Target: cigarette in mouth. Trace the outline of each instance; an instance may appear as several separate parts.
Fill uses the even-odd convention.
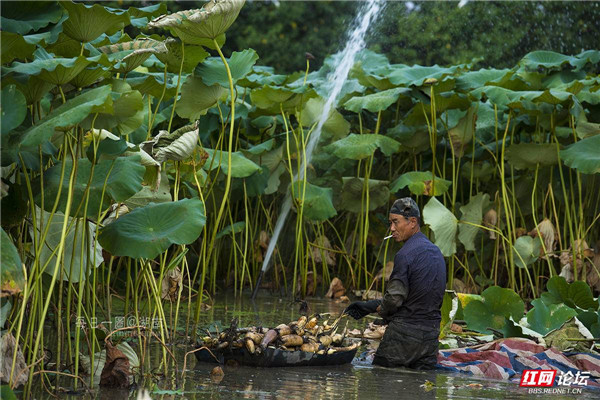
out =
[[[385,237],[384,236],[383,240],[387,240],[392,237],[394,236],[392,235],[390,235]]]

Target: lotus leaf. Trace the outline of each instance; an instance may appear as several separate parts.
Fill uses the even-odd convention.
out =
[[[244,221],[240,221],[230,225],[229,225],[224,228],[216,235],[216,239],[218,239],[228,235],[234,235],[236,234],[244,231],[246,226],[246,222]]]
[[[403,65],[398,68],[395,68],[389,73],[388,78],[393,85],[410,86],[422,86],[434,79],[437,82],[442,82],[461,70],[461,66],[453,66],[448,68],[440,67],[436,65],[432,66],[419,66],[421,65],[407,66]]]
[[[91,222],[87,222],[82,219],[69,217],[67,222],[69,229],[64,240],[64,247],[63,251],[64,259],[59,265],[59,279],[74,283],[84,281],[93,268],[97,267],[103,262],[102,249],[94,239],[96,231],[96,225]],[[56,264],[57,249],[62,237],[62,231],[65,215],[61,212],[56,212],[51,220],[47,236],[39,254],[36,254],[42,266],[48,264],[44,271],[48,274],[53,275],[55,270]],[[36,230],[40,236],[39,224],[43,222],[44,230],[47,225],[51,214],[36,207],[37,223]],[[33,227],[30,232],[33,236]]]
[[[170,134],[166,131],[161,131],[154,139],[154,158],[159,162],[163,162],[168,160],[177,161],[188,159],[198,147],[198,143],[199,139],[198,134],[198,129],[193,126],[181,128]]]
[[[170,99],[175,96],[177,75],[169,74],[167,76],[166,88],[165,89],[164,73],[144,73],[133,71],[127,75],[127,81],[133,89],[137,90],[143,94],[149,94],[154,97],[159,98],[164,95],[164,99]]]
[[[281,113],[280,104],[284,111],[290,111],[302,104],[302,93],[306,90],[302,88],[296,89],[292,89],[285,87],[277,87],[269,85],[265,85],[265,86],[251,90],[250,97],[253,105],[259,108],[264,109],[273,114],[277,114]],[[305,94],[304,101],[308,101],[309,99]]]
[[[16,85],[8,85],[2,88],[0,105],[1,113],[1,134],[4,135],[19,126],[24,120],[27,113],[27,106],[25,97],[16,87]]]
[[[340,139],[346,137],[350,130],[350,123],[336,110],[332,107],[322,128],[322,138],[327,139],[331,138],[336,139]],[[323,99],[319,98],[312,98],[306,102],[302,111],[301,118],[302,125],[310,127],[314,124],[319,122],[325,103]]]
[[[525,268],[537,260],[540,254],[541,245],[540,241],[529,236],[520,236],[515,242],[513,246],[513,259],[516,265],[521,268]]]
[[[383,135],[375,134],[350,134],[350,135],[327,146],[326,150],[334,154],[340,158],[358,160],[372,156],[378,147],[385,156],[390,156],[400,150],[400,143],[393,139]]]
[[[206,44],[200,39],[215,39],[224,33],[234,22],[244,4],[245,0],[211,0],[200,9],[186,10],[168,15],[163,15],[155,19],[148,24],[148,28],[165,28],[170,30],[185,42],[193,44]]]
[[[454,155],[457,157],[462,157],[467,146],[467,144],[471,142],[474,136],[477,117],[477,107],[470,107],[466,114],[458,123],[454,128],[449,129],[448,134],[450,138],[451,144],[454,150]]]
[[[127,12],[130,17],[130,21],[133,26],[137,28],[146,28],[150,20],[163,14],[167,12],[167,5],[165,2],[156,4],[140,8],[132,7],[128,8]]]
[[[254,66],[251,73],[247,75],[242,79],[238,81],[238,85],[252,89],[266,85],[271,85],[275,86],[284,84],[287,78],[287,75],[278,75],[263,73],[257,73],[256,66]]]
[[[119,157],[114,160],[104,160],[95,165],[93,171],[91,162],[87,158],[78,159],[77,172],[73,188],[73,196],[71,214],[75,213],[80,204],[83,204],[76,216],[83,216],[86,190],[90,191],[87,206],[87,216],[94,219],[100,211],[108,207],[111,203],[110,199],[119,202],[126,200],[142,189],[141,183],[146,169],[140,163],[141,159],[139,155],[128,157]],[[58,207],[60,211],[64,210],[67,202],[67,196],[69,192],[69,175],[73,167],[73,160],[66,160],[64,176],[61,182],[61,172],[62,164],[59,163],[45,171],[43,180],[45,201],[44,208],[49,211],[52,209],[54,200],[58,193],[59,187],[62,187],[61,195]],[[41,193],[36,193],[35,198],[36,205],[41,203]],[[40,187],[40,183],[36,179],[34,187]]]
[[[18,144],[22,147],[34,147],[43,143],[51,138],[56,128],[66,128],[79,123],[88,116],[91,112],[96,111],[99,107],[104,105],[110,98],[111,86],[105,85],[85,92],[69,100],[64,104],[55,109],[36,124],[23,133],[18,139]]]
[[[144,121],[143,116],[144,103],[143,98],[140,92],[136,90],[132,90],[129,84],[122,80],[112,80],[108,82],[112,88],[111,96],[113,101],[111,109],[106,109],[99,112],[97,116],[93,115],[88,116],[81,124],[85,129],[91,129],[93,123],[95,128],[111,129],[118,128],[118,132],[123,135],[128,134],[140,127]]]
[[[18,90],[22,92],[26,99],[27,105],[33,104],[41,100],[54,86],[54,85],[48,82],[42,80],[35,76],[28,76],[26,81],[22,81],[16,80],[9,76],[10,77],[3,78],[7,84],[14,83],[17,87]]]
[[[462,222],[466,222],[479,225],[482,225],[483,213],[490,203],[488,194],[479,193],[472,197],[467,205],[460,207],[461,214],[461,223],[459,227],[459,233],[458,237],[461,242],[465,246],[465,250],[472,251],[476,250],[474,241],[476,236],[480,229],[478,227]]]
[[[34,53],[34,60],[28,63],[14,62],[10,68],[3,68],[3,73],[12,73],[37,76],[43,80],[56,85],[61,85],[69,82],[92,62],[96,62],[100,59],[99,56],[88,58],[82,56],[71,58],[66,58],[56,57],[52,54],[47,53],[43,48],[38,48]]]
[[[491,103],[496,105],[502,110],[508,107],[517,108],[523,108],[524,102],[539,103],[546,103],[552,105],[557,105],[566,102],[574,98],[572,93],[550,89],[543,91],[515,91],[496,86],[485,86],[470,91],[473,96],[480,99],[485,95]]]
[[[177,40],[168,39],[164,42],[167,48],[167,53],[161,52],[156,53],[156,57],[162,62],[167,65],[167,70],[172,73],[178,74],[181,67],[182,73],[191,73],[198,64],[204,61],[209,54],[202,46],[186,45]],[[183,58],[183,67],[181,64]],[[182,44],[184,47],[182,50]]]
[[[570,284],[561,276],[554,276],[548,280],[547,285],[548,292],[544,292],[540,297],[546,305],[557,304],[565,304],[572,308],[578,307],[584,310],[592,309],[597,310],[598,308],[598,301],[594,299],[590,288],[584,281],[576,281]]]
[[[600,337],[600,311],[584,311],[586,312],[581,312],[577,315],[577,319],[589,330],[592,335],[596,338]]]
[[[159,186],[156,190],[149,186],[143,186],[141,190],[125,201],[124,204],[131,210],[145,206],[150,203],[164,203],[173,201],[170,191],[170,187],[168,178],[164,170],[161,175]]]
[[[406,95],[410,93],[412,89],[404,88],[394,88],[392,89],[386,90],[372,94],[360,97],[353,97],[344,104],[344,108],[355,113],[359,113],[363,110],[367,110],[373,112],[377,112],[385,110],[391,105],[395,103],[401,95]]]
[[[110,69],[102,66],[98,66],[92,67],[91,66],[84,69],[74,78],[69,83],[78,88],[84,88],[90,86],[95,83],[103,79],[108,78],[111,74]]]
[[[23,272],[23,266],[18,252],[11,239],[4,230],[2,227],[0,234],[1,250],[0,254],[2,267],[1,270],[1,274],[0,297],[4,297],[17,294],[23,290],[25,285],[25,280]]]
[[[410,126],[400,123],[400,124],[392,128],[387,131],[387,136],[391,137],[399,141],[402,146],[401,150],[417,154],[430,148],[430,140],[427,125],[417,126]]]
[[[127,73],[137,68],[153,54],[164,54],[168,52],[166,42],[159,41],[149,38],[143,38],[130,41],[124,41],[119,43],[103,46],[97,49],[101,52],[108,55],[108,59],[115,63],[114,68],[117,72]]]
[[[550,332],[543,338],[544,342],[547,347],[552,347],[561,352],[568,352],[572,351],[581,352],[590,352],[590,344],[593,338],[590,331],[575,317],[573,317],[563,324],[561,327]]]
[[[459,301],[456,292],[447,290],[444,295],[441,310],[441,315],[442,317],[440,327],[440,338],[445,337],[448,331],[449,331],[457,313],[459,305]]]
[[[520,143],[507,146],[505,156],[506,160],[513,166],[518,169],[535,169],[538,165],[541,167],[554,165],[558,163],[558,159],[557,148],[555,144],[549,143],[540,144],[534,143]]]
[[[537,51],[531,52],[524,56],[519,63],[521,66],[530,71],[536,71],[541,67],[553,70],[560,70],[566,64],[570,64],[575,61],[575,57],[568,56],[550,51],[541,50]]]
[[[63,23],[63,30],[65,34],[80,42],[89,42],[95,39],[99,36],[104,33],[111,35],[120,30],[129,22],[129,15],[123,10],[110,9],[97,4],[90,6],[82,3],[60,2],[63,8],[67,10],[69,14],[69,18]]]
[[[261,167],[245,157],[241,152],[231,152],[231,161],[232,165],[231,170],[231,176],[235,178],[245,178],[261,170]],[[218,168],[222,169],[224,174],[228,174],[228,153],[223,151],[210,149],[205,149],[209,156],[203,167],[206,171],[211,171]]]
[[[524,310],[524,303],[518,294],[511,290],[496,286],[492,286],[483,291],[481,301],[477,300],[472,301],[467,304],[463,311],[464,318],[469,329],[482,333],[489,333],[488,328],[500,330],[505,326],[505,318],[511,318],[518,321],[522,318]]]
[[[267,188],[272,175],[269,171],[268,167],[262,166],[260,171],[258,171],[248,177],[234,180],[232,183],[232,198],[255,197],[264,194]]]
[[[366,212],[365,207],[366,204],[363,199],[363,192],[365,188],[365,178],[344,177],[342,179],[343,183],[341,204],[343,208],[351,212],[357,213]],[[368,179],[369,204],[368,211],[372,211],[389,203],[390,193],[388,186],[389,181],[376,180],[372,179]]]
[[[248,149],[242,150],[244,153],[248,153],[254,155],[260,155],[268,151],[272,150],[275,143],[274,139],[270,139],[263,142]]]
[[[26,2],[11,2],[2,7],[2,16],[0,17],[2,30],[15,33],[22,35],[29,33],[31,31],[36,31],[47,26],[52,23],[57,23],[62,17],[63,11],[55,2],[36,1]]]
[[[191,120],[196,120],[202,115],[206,114],[206,110],[216,104],[218,100],[224,92],[224,89],[219,85],[208,86],[203,83],[201,78],[188,76],[185,82],[182,86],[181,93],[181,98],[176,107],[176,111],[179,116],[183,118],[188,118]]]
[[[540,334],[544,335],[553,330],[559,328],[564,322],[577,315],[577,311],[563,304],[553,304],[547,305],[539,298],[532,301],[534,308],[527,313],[527,321],[531,328]]]
[[[560,156],[564,163],[571,168],[577,169],[580,172],[586,174],[593,174],[600,173],[600,135],[595,135],[581,140],[568,146],[563,150],[560,151]]]
[[[151,203],[144,207],[138,208],[124,215],[102,229],[99,236],[99,241],[103,248],[113,255],[152,259],[165,251],[173,244],[189,244],[196,240],[201,233],[206,221],[203,201],[196,199],[185,199],[179,201],[159,204]]]
[[[463,90],[468,91],[482,86],[486,86],[491,83],[497,83],[509,74],[510,69],[504,69],[500,70],[494,69],[481,69],[477,71],[469,71],[462,74],[456,79],[456,88],[459,90]]]
[[[435,239],[434,243],[439,247],[444,256],[449,257],[456,253],[456,234],[458,222],[455,216],[441,203],[434,197],[430,199],[423,209],[422,214],[424,223],[430,226],[435,235]]]
[[[330,188],[324,188],[311,184],[308,182],[303,180],[299,181],[295,181],[293,186],[294,190],[293,194],[296,202],[302,204],[303,210],[303,217],[312,221],[323,221],[329,219],[337,214],[332,202],[332,198],[333,190]]]
[[[36,46],[32,44],[27,43],[21,35],[5,31],[1,31],[0,34],[1,59],[3,64],[7,64],[11,62],[15,59],[22,59],[31,58]]]
[[[210,86],[217,84],[229,89],[229,80],[225,66],[220,57],[212,57],[204,60],[204,62],[198,65],[194,71],[194,75],[201,78],[206,85]],[[244,78],[252,69],[252,67],[258,59],[258,56],[253,49],[247,49],[241,52],[233,52],[231,56],[227,61],[231,74],[234,85],[240,79]]]
[[[390,186],[390,191],[394,193],[408,186],[409,190],[416,195],[421,195],[436,196],[445,194],[452,183],[450,181],[437,177],[436,176],[434,181],[431,171],[412,171],[403,174],[394,181]],[[432,193],[432,188],[435,191]]]
[[[1,198],[0,211],[0,221],[2,226],[8,229],[17,225],[21,224],[29,209],[29,203],[27,190],[25,182],[21,184],[14,182],[16,183],[8,183],[8,193]],[[1,185],[4,186],[4,180]],[[1,189],[4,191],[4,187]]]

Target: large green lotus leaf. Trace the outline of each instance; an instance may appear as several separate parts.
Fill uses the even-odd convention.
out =
[[[111,76],[111,71],[110,69],[100,65],[96,66],[91,66],[87,67],[80,72],[77,76],[70,81],[70,84],[78,88],[85,88]]]
[[[52,23],[57,23],[62,16],[63,10],[55,2],[39,1],[26,1],[22,2],[8,2],[2,5],[2,16],[0,17],[2,30],[15,33],[22,35],[29,33],[31,31],[36,31],[47,26]]]
[[[275,115],[280,115],[282,106],[284,111],[288,111],[293,112],[302,105],[303,102],[307,102],[311,98],[316,97],[316,92],[312,91],[313,90],[306,92],[305,88],[292,89],[285,87],[277,87],[269,85],[265,85],[265,86],[251,90],[250,97],[253,105],[260,109],[264,109],[268,114]]]
[[[515,242],[513,246],[513,258],[516,265],[521,268],[525,268],[537,260],[540,254],[541,244],[539,240],[528,236],[520,236]]]
[[[69,17],[63,24],[63,32],[73,39],[82,42],[89,42],[95,39],[104,33],[111,35],[124,28],[125,25],[129,23],[129,15],[123,10],[109,9],[98,4],[90,6],[82,3],[59,2],[69,13]]]
[[[27,106],[25,97],[16,87],[16,85],[8,85],[2,88],[1,95],[0,109],[1,115],[1,134],[4,135],[19,126],[24,120],[27,113]]]
[[[156,98],[160,98],[163,94],[164,89],[164,99],[170,99],[175,96],[177,83],[176,81],[177,77],[172,74],[168,74],[167,79],[166,88],[165,90],[164,73],[142,73],[134,71],[127,74],[127,81],[133,89],[137,90],[145,95],[148,94]]]
[[[345,109],[359,114],[363,110],[367,110],[373,112],[377,112],[385,110],[391,105],[395,103],[401,95],[408,95],[411,91],[411,89],[405,88],[395,88],[391,89],[364,96],[353,97],[344,104]]]
[[[409,126],[401,123],[386,131],[386,135],[395,139],[402,144],[401,151],[406,151],[412,153],[417,154],[430,148],[430,141],[428,129],[426,125],[416,126]]]
[[[99,241],[103,248],[113,255],[118,256],[126,256],[134,258],[146,258],[151,259],[165,251],[173,244],[190,244],[198,238],[206,222],[205,210],[203,202],[197,199],[186,199],[175,202],[163,203],[158,204],[152,203],[144,207],[138,208],[122,216],[112,223],[104,227],[100,232]]]
[[[82,219],[69,217],[67,223],[70,228],[67,232],[64,242],[64,261],[60,263],[62,267],[58,277],[63,280],[75,283],[85,280],[93,268],[98,266],[103,262],[102,249],[98,243],[94,241],[97,226],[91,222],[86,222]],[[39,254],[35,254],[42,266],[48,262],[45,273],[52,275],[55,271],[57,251],[55,252],[61,242],[63,224],[65,216],[62,212],[56,212],[51,220],[46,238]],[[43,218],[44,230],[47,225],[51,214],[36,207],[37,223],[38,236],[41,235],[39,228],[40,219]],[[33,229],[29,229],[32,235]]]
[[[206,85],[210,86],[217,84],[229,89],[229,81],[225,65],[220,57],[211,57],[206,59],[202,63],[198,65],[194,71],[194,75],[201,78]],[[240,79],[244,78],[252,69],[253,66],[259,57],[253,49],[247,49],[240,52],[233,52],[231,56],[227,61],[231,74],[234,85]]]
[[[22,59],[31,58],[36,46],[34,44],[30,44],[26,42],[22,35],[4,31],[0,32],[0,45],[1,51],[0,56],[3,64],[11,63],[15,59]]]
[[[584,70],[588,64],[598,65],[600,62],[600,50],[586,50],[575,56],[575,60],[571,60],[571,65],[575,66],[575,71],[579,71]]]
[[[449,130],[448,133],[456,157],[462,157],[469,142],[471,142],[474,136],[477,117],[477,107],[470,107],[465,116],[461,118],[457,125]]]
[[[183,45],[185,49],[182,49],[182,42],[168,38],[165,42],[167,49],[167,53],[157,53],[156,56],[160,61],[167,65],[167,70],[178,75],[181,67],[182,73],[191,73],[197,65],[205,60],[210,55],[203,47],[194,45]],[[183,66],[181,64],[183,58]]]
[[[447,68],[436,66],[438,65],[430,66],[425,66],[416,65],[412,66],[403,66],[394,69],[389,73],[388,78],[393,85],[410,86],[420,86],[424,85],[426,80],[430,79],[434,79],[438,81],[443,81],[460,70],[460,66],[455,66]]]
[[[149,21],[167,12],[167,3],[164,2],[140,8],[133,7],[129,7],[127,11],[128,15],[129,15],[131,24],[137,28],[144,29],[148,26]]]
[[[10,295],[17,294],[23,290],[25,285],[25,280],[23,272],[23,266],[18,252],[11,239],[6,233],[2,227],[0,232],[1,250],[0,254],[1,260],[1,274],[0,297],[4,297]]]
[[[540,144],[532,143],[521,143],[517,144],[512,144],[506,148],[505,157],[508,162],[517,169],[535,169],[538,164],[541,167],[554,165],[558,163],[558,157],[556,145],[549,143]]]
[[[454,214],[434,197],[432,197],[428,202],[423,209],[423,221],[430,226],[435,235],[435,239],[434,243],[439,247],[444,256],[449,257],[456,253],[456,234],[458,222]]]
[[[473,224],[482,225],[483,212],[489,205],[489,194],[479,193],[472,197],[467,205],[460,207],[461,214],[462,212],[459,228],[459,233],[458,237],[461,242],[465,246],[465,250],[472,251],[476,250],[474,242],[476,236],[480,229],[478,227],[461,222],[468,222]]]
[[[322,128],[322,136],[325,140],[330,138],[339,139],[344,137],[350,132],[350,123],[336,110],[332,107]],[[303,126],[311,127],[314,124],[319,122],[323,109],[325,103],[323,99],[319,98],[312,98],[306,102],[301,115],[301,122]]]
[[[294,191],[293,195],[296,201],[302,204],[303,208],[303,217],[312,221],[323,221],[335,216],[337,212],[333,205],[332,200],[333,190],[330,188],[324,188],[308,183],[303,180],[294,182]],[[302,199],[302,194],[304,191],[304,196]]]
[[[215,39],[224,33],[230,27],[237,17],[246,0],[211,0],[200,9],[186,10],[167,15],[163,15],[155,19],[148,24],[148,28],[161,28],[170,30],[187,43],[196,44],[205,44],[200,39]]]
[[[248,177],[256,172],[261,170],[261,167],[245,157],[241,152],[231,152],[231,176],[235,178],[243,178]],[[203,166],[204,170],[211,171],[220,167],[223,173],[227,174],[229,169],[228,166],[228,152],[210,149],[203,149],[208,153],[209,157]]]
[[[112,108],[96,114],[90,115],[80,125],[86,129],[91,129],[93,122],[95,127],[110,130],[116,128],[121,135],[125,135],[130,133],[142,125],[144,121],[142,117],[145,104],[144,105],[143,97],[139,91],[131,89],[130,85],[125,80],[111,80],[107,82],[112,88],[111,96],[112,98]]]
[[[566,282],[565,278],[558,276],[554,276],[548,280],[547,285],[548,292],[544,292],[540,297],[546,305],[557,304],[565,304],[572,308],[578,307],[582,309],[587,310],[591,308],[595,310],[598,309],[598,301],[594,299],[590,287],[584,281],[576,281],[570,284]]]
[[[522,318],[524,310],[524,304],[522,299],[514,291],[496,286],[492,286],[483,291],[482,296],[482,301],[478,300],[473,300],[466,305],[463,311],[464,318],[469,329],[482,333],[490,333],[487,328],[493,328],[501,331],[505,324],[505,318],[511,318],[517,322]]]
[[[401,145],[395,140],[387,136],[376,134],[350,134],[350,135],[329,145],[326,149],[340,158],[358,160],[372,156],[378,147],[385,156],[390,156],[399,151]]]
[[[66,58],[56,57],[52,54],[47,53],[43,48],[38,48],[34,53],[35,57],[33,61],[28,63],[14,62],[11,67],[7,68],[3,67],[3,74],[10,73],[22,74],[28,76],[34,75],[47,82],[57,85],[61,85],[69,82],[78,74],[91,63],[99,60],[98,56],[90,58],[82,56],[71,58]]]
[[[145,169],[141,164],[141,158],[138,154],[130,157],[119,157],[113,160],[103,160],[95,166],[92,177],[92,164],[86,157],[78,160],[76,180],[73,186],[72,215],[81,202],[85,202],[85,192],[91,177],[89,188],[90,193],[87,208],[87,217],[96,218],[102,203],[102,210],[108,207],[111,203],[111,199],[118,202],[126,200],[141,190]],[[44,172],[44,207],[48,212],[52,209],[59,187],[62,187],[61,196],[58,207],[61,212],[65,209],[69,187],[69,175],[73,167],[73,160],[66,160],[64,177],[61,183],[61,172],[62,164],[59,163]],[[36,204],[41,205],[41,194],[39,193],[34,196]],[[76,216],[84,216],[84,204]],[[40,184],[36,179],[34,186],[39,188]]]
[[[15,84],[17,88],[26,98],[27,105],[33,104],[41,100],[54,86],[53,84],[42,80],[35,76],[28,76],[26,80],[16,79],[10,76],[2,78],[4,84]]]
[[[593,337],[597,338],[600,337],[600,311],[584,311],[586,312],[581,312],[577,315],[577,319],[592,333]]]
[[[563,304],[553,304],[547,305],[539,298],[532,301],[533,308],[527,314],[527,321],[530,327],[530,328],[543,335],[544,335],[553,330],[561,327],[564,322],[577,315],[577,311]]]
[[[435,176],[435,182],[434,180],[431,171],[412,171],[403,174],[394,181],[390,186],[390,191],[394,193],[408,186],[408,187],[412,194],[418,195],[437,196],[442,195],[447,192],[452,182]],[[432,194],[432,187],[434,191]]]
[[[183,118],[187,118],[193,121],[197,119],[202,115],[206,114],[207,109],[215,105],[224,92],[223,86],[217,85],[207,86],[200,77],[188,76],[181,88],[181,97],[176,106],[176,111],[179,116]]]
[[[586,174],[593,174],[600,173],[600,135],[595,135],[581,140],[568,146],[563,150],[560,151],[560,156],[564,163],[571,168],[577,169],[580,172]]]
[[[342,179],[343,183],[341,204],[344,209],[356,213],[365,212],[363,198],[363,191],[365,187],[365,178],[344,177]],[[369,179],[368,181],[369,199],[369,212],[388,204],[390,196],[390,192],[388,187],[389,181]]]
[[[571,100],[574,96],[572,93],[552,89],[548,89],[544,91],[515,91],[501,87],[495,86],[484,86],[470,91],[475,98],[480,99],[485,95],[491,103],[497,105],[501,110],[507,107],[518,108],[523,108],[525,102],[540,103],[546,103],[552,105],[557,105]]]
[[[21,147],[33,147],[43,143],[51,138],[56,128],[67,128],[79,123],[86,118],[89,114],[110,101],[111,86],[105,85],[88,91],[78,95],[55,109],[36,124],[23,133],[19,138],[19,143]]]
[[[273,85],[275,86],[284,84],[287,78],[287,75],[278,75],[262,72],[258,72],[255,65],[253,71],[247,75],[242,79],[238,81],[238,85],[252,89],[266,85]]]
[[[483,86],[500,81],[512,70],[508,69],[499,70],[495,69],[481,69],[481,70],[465,72],[456,78],[456,88],[460,90],[467,91]]]
[[[548,69],[559,70],[565,65],[575,61],[575,57],[565,55],[551,51],[539,50],[527,54],[519,61],[519,65],[531,71],[536,71],[541,67]]]

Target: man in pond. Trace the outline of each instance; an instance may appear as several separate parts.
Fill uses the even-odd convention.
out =
[[[417,369],[434,369],[437,362],[438,340],[441,318],[441,309],[446,283],[446,270],[445,261],[439,248],[428,239],[420,230],[420,212],[416,202],[411,198],[407,197],[396,200],[392,206],[389,215],[390,229],[395,242],[404,242],[403,247],[395,254],[394,265],[383,300],[360,301],[350,304],[345,312],[354,318],[359,319],[371,313],[377,312],[388,326],[373,360],[374,364],[390,367],[407,367]]]

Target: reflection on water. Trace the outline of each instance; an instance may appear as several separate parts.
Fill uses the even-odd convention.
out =
[[[356,360],[350,365],[329,367],[266,368],[222,366],[225,374],[220,382],[211,380],[210,372],[216,364],[197,363],[193,355],[188,356],[185,378],[181,379],[181,371],[185,353],[192,348],[177,345],[172,348],[178,361],[179,375],[173,374],[157,381],[148,375],[139,385],[149,388],[153,399],[173,399],[178,398],[201,399],[209,398],[214,399],[372,399],[525,399],[534,397],[516,383],[479,379],[469,375],[430,371],[418,371],[377,367]],[[223,296],[216,299],[212,309],[203,313],[201,323],[204,328],[217,322],[226,327],[234,316],[240,318],[240,326],[256,325],[273,326],[299,318],[298,304],[265,295],[252,303],[248,298],[236,299],[232,296]],[[331,312],[336,317],[346,305],[323,299],[308,299],[313,313]],[[95,389],[96,398],[111,400],[135,398],[138,393],[111,389]],[[155,346],[149,356],[155,373],[161,370],[159,362],[161,350]],[[582,394],[576,395],[578,399],[596,399],[599,393],[585,388]],[[364,327],[366,321],[358,322],[351,320],[348,328]],[[37,392],[34,398],[51,398],[42,392]],[[573,398],[568,396],[552,395],[552,399]],[[180,321],[185,321],[185,315]]]

